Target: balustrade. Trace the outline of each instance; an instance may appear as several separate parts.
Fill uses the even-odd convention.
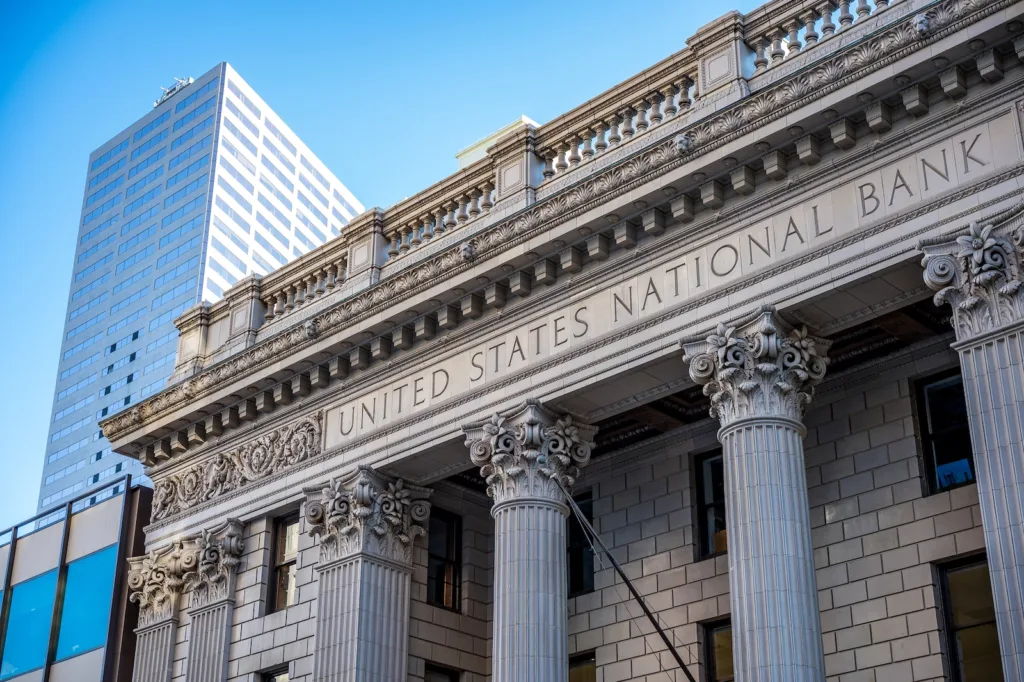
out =
[[[454,198],[444,202],[420,216],[396,227],[385,227],[385,233],[390,239],[388,254],[389,261],[403,257],[448,232],[473,221],[479,217],[490,212],[494,205],[494,194],[495,186],[493,181],[488,181],[460,193]]]
[[[276,286],[263,284],[266,288],[262,295],[262,301],[266,309],[264,324],[270,324],[286,316],[292,311],[309,304],[333,292],[345,281],[346,263],[344,256],[336,263],[322,266],[312,274],[306,274],[283,285]]]

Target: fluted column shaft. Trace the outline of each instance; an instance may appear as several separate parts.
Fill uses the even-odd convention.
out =
[[[726,493],[731,620],[736,679],[750,681],[819,681],[824,679],[822,641],[813,556],[803,445],[804,429],[800,423],[783,417],[742,418],[719,431],[722,444]]]
[[[336,682],[405,682],[407,673],[409,616],[411,583],[411,568],[365,555],[359,555],[317,568],[319,579],[314,667],[314,680]]]
[[[566,506],[543,499],[523,499],[496,505],[492,513],[495,523],[493,678],[494,682],[566,682],[568,678],[567,623]]]
[[[304,489],[306,496],[305,515],[310,534],[320,537],[320,559],[316,567],[318,575],[318,593],[313,678],[314,682],[406,682],[408,661],[410,604],[413,542],[417,536],[425,534],[424,524],[429,516],[429,491],[380,474],[367,467],[361,467],[344,478],[336,478],[322,485]]]
[[[495,553],[493,611],[492,682],[568,682],[568,658],[566,520],[569,511],[564,497],[578,477],[578,468],[589,460],[597,427],[577,422],[571,415],[558,415],[534,400],[492,417],[488,420],[463,427],[472,462],[481,468],[493,505]]]
[[[823,682],[825,678],[821,628],[813,553],[803,446],[803,411],[825,373],[827,341],[808,336],[806,329],[793,330],[769,306],[734,325],[720,324],[714,334],[682,341],[691,377],[711,399],[711,414],[720,420],[719,438],[723,447],[732,634],[735,678],[738,682]]]
[[[1024,275],[1024,203],[1020,203],[983,221],[973,222],[957,234],[922,241],[919,247],[924,254],[924,282],[935,291],[935,305],[950,305],[957,341],[953,345],[960,357],[974,460],[977,489],[990,576],[1004,680],[1024,680]]]
[[[178,624],[176,619],[168,619],[145,627],[141,627],[136,630],[136,647],[132,678],[133,682],[169,682],[171,677],[173,661],[173,652]]]
[[[219,601],[215,603],[194,608],[189,611],[191,622],[189,636],[189,645],[186,678],[186,682],[218,682],[226,679],[229,647],[234,602],[233,598]]]

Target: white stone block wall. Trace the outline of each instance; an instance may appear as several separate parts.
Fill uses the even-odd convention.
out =
[[[869,374],[872,378],[858,383],[826,385],[805,417],[808,433],[805,441],[813,542],[828,682],[911,682],[946,679],[935,563],[984,549],[976,486],[926,496],[916,433],[911,379],[957,365],[955,354],[945,351]],[[694,455],[717,447],[713,429],[694,429],[657,453],[636,458],[632,464],[608,468],[599,459],[577,488],[593,489],[595,525],[684,655],[702,656],[700,624],[730,615],[727,555],[696,562],[692,467]],[[658,655],[669,670],[674,663],[623,585],[607,569],[598,573],[595,592],[570,600],[570,654],[595,650],[600,682],[651,682],[668,679],[660,671]],[[704,669],[695,665],[690,669],[700,680]]]

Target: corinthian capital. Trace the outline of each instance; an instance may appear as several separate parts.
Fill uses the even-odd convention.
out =
[[[234,579],[243,545],[242,523],[236,519],[230,519],[212,529],[189,535],[151,551],[146,555],[129,558],[128,585],[131,593],[129,599],[140,606],[139,626],[144,627],[177,617],[179,597],[187,591],[194,591],[193,606],[200,606],[233,595]]]
[[[950,304],[958,340],[964,340],[1024,320],[1024,292],[1022,288],[1021,267],[1024,256],[1024,202],[981,222],[971,222],[966,229],[955,235],[924,240],[918,245],[923,254],[924,280],[927,286],[935,291],[934,301],[937,306]]]
[[[772,307],[764,307],[756,314],[730,327],[720,323],[714,335],[683,340],[684,362],[688,362],[690,376],[695,382],[704,386],[703,393],[711,398],[711,416],[718,418],[724,427],[739,419],[754,417],[785,417],[799,421],[813,394],[813,387],[824,378],[827,360],[823,355],[831,342],[809,336],[805,328],[793,329],[780,318]]]
[[[425,534],[424,524],[429,516],[430,506],[428,499],[432,491],[384,476],[364,465],[347,476],[334,478],[322,485],[303,489],[306,496],[305,515],[310,535],[320,536],[320,565],[363,553],[407,565],[412,564],[412,546],[416,537]]]
[[[481,468],[481,475],[486,479],[488,495],[498,503],[518,498],[540,498],[561,502],[563,497],[555,481],[570,489],[578,476],[578,468],[589,461],[598,427],[578,422],[571,414],[559,415],[532,400],[508,412],[493,415],[490,419],[463,427],[472,462]]]

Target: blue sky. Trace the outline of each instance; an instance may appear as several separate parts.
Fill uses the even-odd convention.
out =
[[[5,385],[0,397],[0,529],[34,514],[51,405],[88,154],[143,114],[174,76],[199,76],[220,61],[229,61],[366,206],[386,207],[455,171],[454,153],[524,114],[543,123],[680,49],[696,29],[732,8],[747,12],[756,4],[655,0],[639,3],[605,0],[573,0],[506,2],[269,2],[149,1],[23,2],[0,0],[0,291],[5,294],[7,321],[0,336],[0,369]]]

